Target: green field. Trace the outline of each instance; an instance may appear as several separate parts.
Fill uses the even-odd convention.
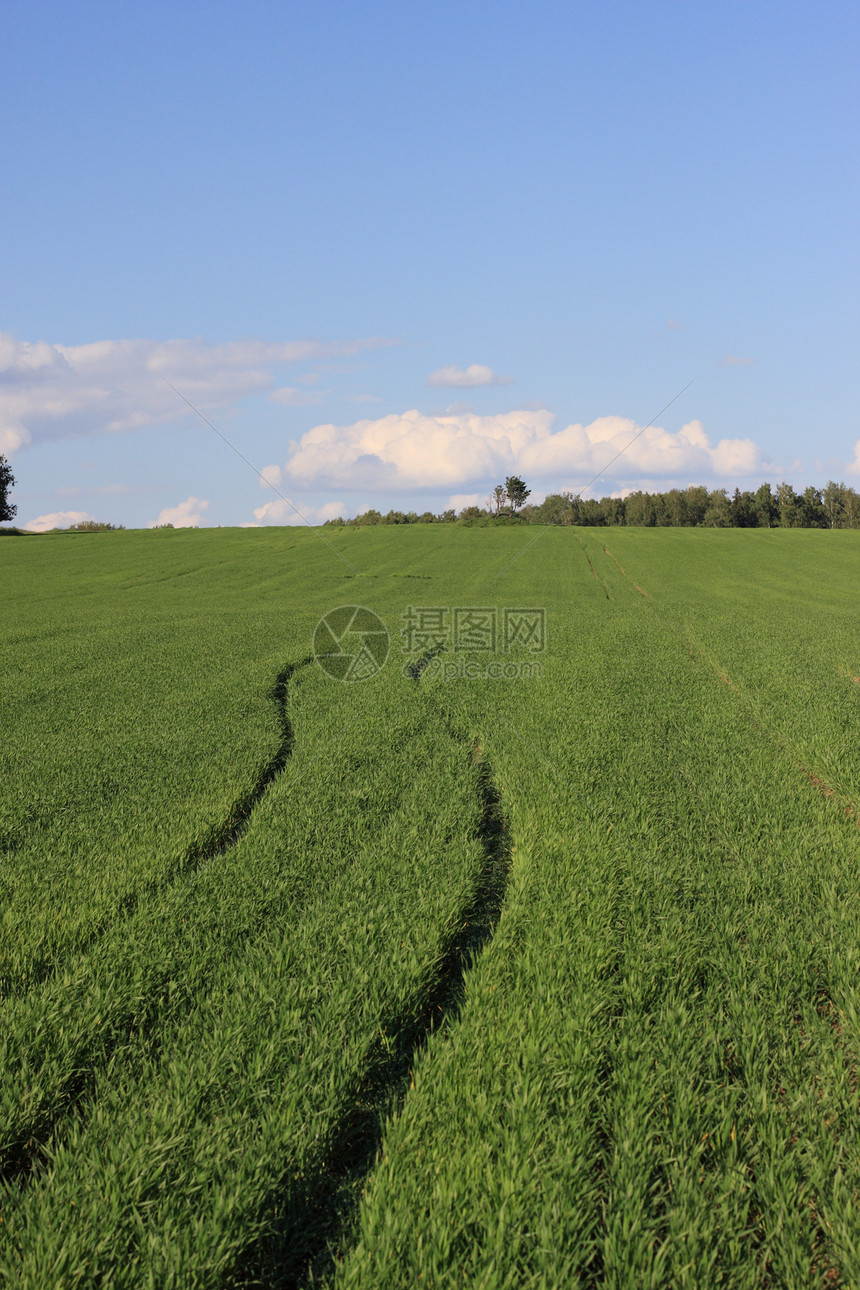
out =
[[[11,537],[0,543],[2,654],[0,817],[0,1283],[9,1287],[435,1286],[516,1287],[860,1287],[860,540],[853,531],[413,527],[394,528],[165,531]],[[313,660],[315,625],[331,610],[355,604],[375,612],[392,637],[386,665],[363,680],[337,682]],[[545,648],[516,623],[533,621],[545,609]]]

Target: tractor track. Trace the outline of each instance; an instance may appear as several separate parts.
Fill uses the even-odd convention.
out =
[[[799,761],[779,735],[768,729],[759,718],[758,712],[753,708],[751,719],[756,727],[781,749],[784,754],[790,759],[795,769],[818,791],[820,795],[840,808],[844,818],[860,826],[860,809],[840,796],[827,781]],[[687,653],[696,661],[704,664],[719,681],[737,693],[741,693],[737,684],[716,665],[700,648],[696,650],[688,644]],[[858,680],[852,676],[851,681]],[[748,698],[748,706],[752,706]]]
[[[164,873],[145,882],[133,892],[121,899],[113,912],[96,922],[83,937],[71,943],[62,957],[44,957],[36,962],[23,978],[13,980],[0,974],[0,1005],[4,999],[22,995],[49,982],[72,963],[85,957],[109,931],[128,921],[145,901],[173,886],[231,849],[249,828],[253,811],[274,781],[284,770],[293,752],[294,736],[287,708],[288,685],[296,673],[314,661],[310,656],[296,664],[287,666],[279,673],[269,694],[278,711],[279,743],[272,756],[259,771],[252,786],[237,799],[222,822],[211,827],[202,841],[188,848],[184,856]]]
[[[414,1062],[432,1036],[459,1016],[465,996],[467,974],[494,933],[503,909],[512,860],[511,839],[500,793],[479,739],[467,736],[441,707],[436,717],[463,750],[464,771],[473,778],[478,809],[475,829],[483,855],[471,895],[453,922],[453,929],[430,981],[409,1009],[379,1018],[380,1041],[371,1049],[364,1071],[344,1099],[344,1112],[324,1139],[315,1165],[299,1180],[285,1174],[282,1187],[263,1200],[263,1207],[283,1215],[252,1248],[227,1278],[229,1284],[298,1288],[331,1272],[354,1222],[361,1185],[371,1172],[379,1151],[387,1118],[398,1111],[410,1089]],[[111,1053],[96,1045],[77,1054],[74,1074],[64,1083],[59,1101],[34,1123],[22,1125],[17,1141],[8,1141],[0,1157],[0,1181],[20,1189],[39,1182],[56,1136],[87,1112],[83,1104]],[[182,876],[229,852],[249,828],[253,811],[291,758],[295,741],[287,710],[287,689],[295,673],[313,660],[305,659],[280,671],[270,695],[279,708],[281,735],[279,746],[223,822],[167,878],[140,890],[134,905]],[[441,648],[424,653],[405,673],[416,686]],[[127,1025],[118,1017],[113,1028],[111,1052],[137,1024],[131,1014]],[[123,922],[134,912],[129,906],[123,910]],[[157,1028],[157,1008],[151,1022]],[[55,975],[56,965],[44,978]]]
[[[5,1141],[0,1142],[0,1183],[26,1179],[37,1171],[45,1155],[45,1147],[90,1091],[110,1054],[140,1028],[139,1002],[130,998],[127,1008],[112,1019],[111,1038],[107,1043],[99,1032],[82,1041],[75,1053],[74,1072],[57,1087],[54,1105],[37,1110],[28,1122],[4,1130]],[[84,944],[79,943],[70,958],[82,961],[107,932],[128,924],[145,899],[166,890],[235,846],[251,825],[252,812],[287,765],[294,747],[293,729],[287,711],[288,684],[298,670],[314,661],[308,657],[295,665],[288,665],[278,675],[270,694],[279,711],[280,737],[278,748],[258,774],[251,789],[236,801],[226,819],[209,833],[204,842],[188,851],[183,862],[162,878],[141,888],[133,901],[122,905],[118,917],[101,922]],[[38,978],[29,978],[13,991],[7,991],[5,998],[14,999],[41,987],[47,987],[69,963],[68,959],[47,964]],[[148,996],[154,1004],[147,1028],[153,1032],[157,1029],[158,997],[171,978],[172,964],[168,960],[149,982]]]
[[[349,1107],[330,1135],[324,1154],[312,1175],[306,1179],[299,1194],[290,1197],[288,1224],[273,1232],[250,1253],[241,1270],[241,1283],[283,1290],[318,1284],[332,1273],[352,1229],[362,1185],[371,1172],[381,1148],[386,1120],[399,1110],[410,1090],[415,1061],[433,1035],[457,1018],[464,1003],[467,974],[494,933],[502,912],[512,861],[511,839],[500,793],[479,739],[467,737],[441,709],[438,715],[452,739],[462,746],[467,773],[473,776],[480,810],[476,831],[484,854],[472,895],[456,919],[455,930],[422,1002],[405,1014],[382,1018],[379,1025],[386,1039],[372,1055],[363,1075],[348,1098]],[[427,650],[405,673],[418,686],[425,670],[442,649]]]
[[[608,549],[604,544],[602,548],[605,553],[616,565],[622,575],[637,591],[641,595],[646,598],[650,598],[647,592],[640,587],[624,570],[614,555]]]
[[[582,550],[595,581],[597,581],[607,600],[611,599],[609,591],[598,574],[585,545],[576,533],[575,535],[576,539]]]

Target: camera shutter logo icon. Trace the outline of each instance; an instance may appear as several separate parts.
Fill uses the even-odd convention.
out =
[[[377,614],[363,606],[342,606],[328,612],[317,624],[313,636],[313,647],[315,660],[326,674],[339,682],[354,682],[370,679],[381,670],[388,658],[390,643],[388,630]]]

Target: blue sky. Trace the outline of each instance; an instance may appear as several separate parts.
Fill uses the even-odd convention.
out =
[[[490,3],[152,3],[142,6],[9,0],[0,54],[5,190],[0,221],[0,449],[12,462],[19,523],[40,525],[86,515],[138,528],[161,519],[204,524],[290,523],[296,516],[164,383],[169,379],[310,521],[370,506],[425,510],[482,498],[506,473],[522,473],[536,494],[581,487],[693,377],[694,383],[592,488],[595,493],[700,482],[731,489],[787,478],[797,486],[834,477],[860,484],[858,202],[860,11],[850,3]]]

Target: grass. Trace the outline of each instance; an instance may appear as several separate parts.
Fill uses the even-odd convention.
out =
[[[4,546],[4,773],[0,782],[2,1048],[0,1277],[11,1286],[472,1285],[484,1287],[860,1285],[858,1066],[860,1043],[860,776],[856,537],[851,532],[422,529],[283,531],[116,533],[107,544],[55,538]],[[455,680],[400,649],[399,627],[407,606],[546,606],[549,638],[539,678]],[[376,677],[340,686],[307,659],[315,622],[338,604],[365,604],[389,623],[393,655]]]

